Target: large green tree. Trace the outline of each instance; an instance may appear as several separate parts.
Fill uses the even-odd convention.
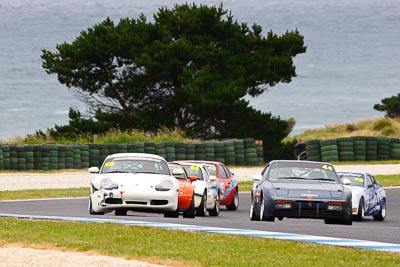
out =
[[[386,116],[390,118],[396,118],[400,117],[400,92],[397,96],[393,96],[388,98],[385,98],[381,100],[381,104],[376,104],[373,106],[375,110],[380,111],[386,112]]]
[[[261,94],[268,88],[282,82],[289,82],[296,74],[293,59],[296,55],[305,52],[304,40],[297,30],[288,32],[279,36],[271,32],[263,36],[261,26],[254,24],[250,27],[245,23],[239,23],[233,18],[232,14],[221,6],[211,6],[191,4],[175,5],[173,9],[161,8],[153,15],[153,21],[149,22],[143,14],[136,19],[122,18],[117,25],[108,18],[83,32],[71,43],[58,44],[55,52],[44,49],[42,55],[44,69],[50,74],[57,74],[59,82],[67,86],[90,107],[90,115],[99,123],[122,129],[138,128],[155,131],[161,126],[182,128],[190,135],[208,138],[234,136],[238,131],[234,126],[242,123],[235,114],[249,113],[257,117],[256,113],[242,97],[249,95],[255,97]],[[283,124],[279,128],[278,139],[288,133],[280,130],[286,126],[285,122],[268,114],[264,114],[266,121]],[[89,121],[72,112],[76,116],[70,119],[84,123]],[[240,115],[241,120],[251,120]]]

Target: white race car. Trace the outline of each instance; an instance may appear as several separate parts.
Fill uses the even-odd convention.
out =
[[[365,216],[373,216],[374,220],[383,221],[386,217],[386,194],[383,188],[378,182],[371,174],[363,172],[337,172],[338,177],[342,180],[342,183],[346,186],[351,189],[352,193],[352,206],[353,220],[362,221]]]
[[[220,209],[220,204],[219,202],[220,198],[218,188],[217,180],[216,176],[210,175],[205,165],[204,164],[187,162],[183,161],[176,161],[173,163],[177,163],[183,166],[188,176],[188,177],[195,176],[197,179],[193,183],[195,191],[195,198],[196,216],[205,216],[207,212],[211,216],[218,216]]]
[[[89,201],[89,213],[93,215],[106,213],[115,211],[115,215],[126,215],[128,210],[139,211],[146,211],[164,213],[165,217],[179,217],[178,203],[179,182],[172,174],[165,159],[156,155],[141,153],[119,153],[117,154],[109,155],[105,160],[100,170],[96,167],[89,168],[89,172],[98,174],[91,181]]]

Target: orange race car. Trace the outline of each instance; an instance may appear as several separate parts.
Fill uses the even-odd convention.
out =
[[[181,170],[182,172],[175,171],[174,177],[179,181],[178,208],[180,212],[181,210],[184,218],[195,218],[195,207],[194,186],[191,184],[198,179],[194,176],[188,177],[183,167],[178,164],[170,163],[168,164],[171,171],[176,170]]]

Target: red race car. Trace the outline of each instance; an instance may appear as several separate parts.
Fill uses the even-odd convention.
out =
[[[175,169],[181,170],[181,172],[173,172],[178,174],[174,174],[174,177],[178,180],[179,184],[178,205],[178,210],[183,212],[183,218],[195,218],[195,207],[194,186],[191,184],[198,179],[194,176],[188,177],[185,170],[182,166],[178,164],[168,163],[169,167],[171,171]]]
[[[228,210],[237,210],[239,206],[239,194],[238,181],[230,171],[227,166],[220,162],[215,161],[193,160],[183,160],[186,162],[201,163],[207,165],[207,168],[210,174],[216,176],[219,187],[220,193],[220,205],[225,205]]]

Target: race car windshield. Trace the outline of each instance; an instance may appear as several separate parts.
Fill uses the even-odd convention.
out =
[[[201,170],[201,167],[196,165],[183,165],[184,168],[186,172],[189,177],[192,176],[196,176],[197,178],[197,180],[204,180],[203,174]]]
[[[163,161],[152,160],[144,159],[133,159],[131,158],[127,159],[123,159],[113,158],[107,160],[104,164],[102,168],[101,173],[150,173],[157,174],[170,175],[170,171],[168,165]]]
[[[338,183],[339,181],[335,172],[332,166],[330,165],[315,163],[308,163],[300,162],[302,163],[292,162],[279,162],[277,163],[273,163],[270,168],[267,179],[278,180],[303,180],[308,181],[329,182],[333,182]]]
[[[210,175],[217,176],[216,172],[217,168],[216,165],[212,164],[208,164],[210,165],[205,165],[205,166],[208,171]]]
[[[363,175],[361,174],[351,173],[353,174],[340,174],[339,172],[339,177],[342,182],[343,182],[344,179],[346,179],[346,181],[350,181],[352,183],[349,185],[353,186],[357,186],[362,187],[364,186],[364,181],[365,179]]]

